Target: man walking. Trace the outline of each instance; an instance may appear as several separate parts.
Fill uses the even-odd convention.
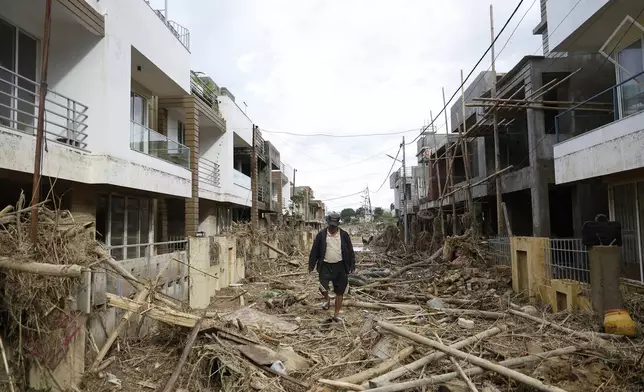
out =
[[[311,273],[316,266],[319,274],[320,291],[324,297],[323,309],[327,310],[330,305],[330,300],[328,291],[329,283],[333,283],[333,289],[336,296],[335,301],[334,315],[331,321],[340,322],[339,313],[342,305],[343,297],[348,291],[349,286],[348,275],[354,273],[355,269],[355,255],[349,234],[345,231],[339,228],[340,222],[340,215],[335,212],[331,212],[326,218],[328,226],[317,234],[312,247],[309,258],[309,273]]]

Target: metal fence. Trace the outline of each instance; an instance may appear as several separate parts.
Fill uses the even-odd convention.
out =
[[[220,165],[208,159],[203,157],[199,157],[199,167],[198,174],[199,180],[205,183],[216,187],[220,187]]]
[[[550,239],[547,243],[545,251],[546,279],[565,279],[578,281],[584,283],[590,283],[590,276],[588,256],[587,250],[581,239],[573,238],[568,239]]]
[[[39,84],[6,68],[0,66],[0,125],[15,129],[30,134],[35,134],[37,123],[37,114],[39,102]],[[88,107],[74,100],[63,95],[47,89],[44,112],[44,130],[47,140],[66,145],[82,150],[87,148],[87,116]]]
[[[155,13],[168,29],[187,50],[190,51],[190,33],[188,29],[181,25],[173,21],[166,19],[164,10],[159,10],[152,8],[149,0],[143,0]]]
[[[188,242],[184,237],[174,237],[170,236],[168,241],[162,242],[121,245],[116,245],[106,246],[114,260],[123,261],[145,257],[150,257],[153,255],[161,255],[186,250]]]
[[[511,252],[510,237],[493,237],[488,239],[488,250],[494,257],[495,264],[500,265],[511,265]]]

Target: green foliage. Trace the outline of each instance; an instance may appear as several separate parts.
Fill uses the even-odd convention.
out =
[[[396,219],[390,211],[383,211],[383,213],[379,216],[373,219],[377,222],[382,222],[386,224],[394,224],[396,223]]]
[[[348,223],[352,220],[350,219],[356,216],[356,212],[354,209],[348,208],[346,208],[341,211],[340,215],[343,222]]]
[[[384,212],[384,209],[381,207],[376,207],[374,210],[373,215],[374,213],[374,219],[378,219],[378,218],[383,216]]]
[[[362,206],[355,211],[355,216],[358,217],[364,217],[365,215],[365,210]]]

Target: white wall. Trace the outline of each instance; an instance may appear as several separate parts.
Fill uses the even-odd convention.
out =
[[[567,183],[617,173],[623,171],[644,168],[644,152],[642,148],[644,144],[644,111],[579,136],[565,141],[554,146],[555,180],[556,184]]]
[[[147,181],[135,173],[158,172],[173,178],[190,179],[190,172],[186,169],[130,149],[130,100],[132,57],[132,47],[154,64],[156,75],[164,75],[164,86],[175,86],[176,91],[189,92],[190,54],[143,0],[91,0],[90,4],[105,15],[106,37],[98,37],[92,34],[78,22],[61,14],[53,21],[50,54],[50,89],[89,107],[87,122],[87,149],[91,154],[106,158],[111,162],[125,162],[118,167],[140,167],[144,170],[130,173],[120,173],[115,180],[109,168],[96,170],[82,175],[92,182],[112,183],[116,181],[130,188],[145,189],[156,188],[146,185]],[[0,15],[11,15],[15,24],[38,37],[42,34],[40,17],[32,15],[30,8],[17,2],[3,2]],[[182,185],[174,190],[170,188],[178,183],[171,181],[165,187],[157,188],[164,193],[177,195],[186,193]],[[27,167],[32,159],[21,153],[17,158],[25,161],[7,164]],[[77,170],[91,170],[88,167],[79,166]]]
[[[247,143],[249,147],[252,145],[252,129],[253,123],[251,119],[244,113],[243,109],[234,102],[232,100],[228,95],[221,95],[219,98],[220,104],[220,108],[227,124],[227,130],[234,132],[239,136]]]

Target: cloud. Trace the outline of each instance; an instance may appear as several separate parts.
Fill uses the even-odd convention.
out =
[[[182,17],[190,30],[193,67],[206,72],[248,104],[248,113],[260,127],[267,130],[264,136],[278,147],[285,162],[298,169],[297,185],[311,185],[319,198],[334,198],[355,192],[368,186],[373,192],[385,182],[380,192],[372,195],[372,205],[387,207],[394,200],[386,175],[392,163],[391,158],[375,155],[383,150],[395,155],[403,135],[356,138],[298,137],[267,132],[271,130],[300,133],[365,134],[402,131],[421,127],[429,118],[430,109],[436,117],[442,106],[441,86],[445,88],[448,99],[460,84],[460,68],[467,73],[490,43],[489,3],[476,0],[430,1],[422,0],[310,0],[243,0],[216,2],[206,0],[170,1],[171,19],[183,24]],[[497,68],[499,72],[507,71],[524,55],[532,54],[540,47],[541,39],[531,34],[540,19],[539,4],[535,1],[525,3],[500,39],[497,52],[528,8],[535,4],[499,58]],[[516,6],[516,0],[493,0],[497,32]],[[357,196],[329,202],[330,209],[359,205],[361,198]],[[414,165],[416,148],[414,143],[405,148],[409,165]],[[407,143],[416,138],[417,132],[405,133]],[[486,70],[490,65],[487,58],[477,72]]]

